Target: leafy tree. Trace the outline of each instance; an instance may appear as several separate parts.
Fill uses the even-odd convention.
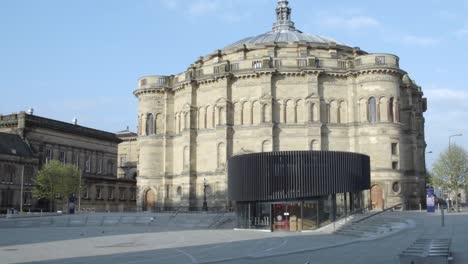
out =
[[[439,157],[433,166],[431,181],[433,185],[439,186],[448,191],[448,193],[455,193],[456,199],[455,198],[457,211],[459,210],[458,197],[459,190],[468,188],[468,154],[466,150],[461,147],[457,145],[452,145],[445,152],[441,153]]]
[[[33,197],[41,199],[42,198],[49,200],[49,209],[52,210],[53,208],[52,202],[58,197],[62,197],[65,203],[67,202],[70,195],[78,193],[80,189],[80,172],[78,168],[69,164],[63,164],[57,160],[52,160],[39,171],[35,181],[36,185],[33,191]]]

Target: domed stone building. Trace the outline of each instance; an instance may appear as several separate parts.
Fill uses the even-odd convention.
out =
[[[371,156],[371,170],[372,188],[366,199],[376,209],[401,203],[412,208],[418,207],[423,200],[425,187],[425,166],[424,113],[428,104],[420,89],[399,66],[399,58],[395,55],[380,53],[369,53],[328,38],[304,33],[296,29],[291,19],[291,9],[287,1],[279,0],[276,10],[277,21],[268,33],[243,39],[198,59],[184,72],[171,76],[148,76],[140,78],[134,94],[139,99],[138,120],[138,147],[139,151],[137,207],[141,210],[162,210],[198,208],[202,207],[205,185],[208,207],[212,209],[230,207],[227,195],[227,158],[244,153],[301,150],[325,150],[363,153]]]

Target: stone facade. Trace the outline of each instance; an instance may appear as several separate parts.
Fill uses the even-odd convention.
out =
[[[23,210],[28,210],[34,205],[34,201],[32,198],[32,188],[34,184],[33,180],[38,170],[39,160],[33,153],[29,146],[18,135],[12,134],[0,133],[0,213],[5,213],[8,209],[13,208],[19,209],[19,205],[21,202],[21,189],[23,186]]]
[[[118,162],[117,164],[118,170],[117,174],[118,178],[124,178],[136,180],[137,172],[138,152],[137,139],[138,135],[132,132],[128,129],[123,131],[116,133],[118,138],[122,141],[118,146]]]
[[[399,58],[395,55],[380,53],[371,54],[321,37],[304,34],[294,28],[287,1],[278,1],[278,20],[272,31],[257,38],[241,41],[198,59],[185,72],[171,76],[148,76],[140,78],[134,94],[138,99],[138,143],[139,159],[137,184],[138,188],[137,207],[142,210],[153,210],[177,208],[200,208],[203,201],[203,181],[208,185],[207,198],[209,208],[225,208],[230,206],[226,193],[226,174],[227,158],[241,153],[295,150],[327,150],[363,153],[371,156],[372,184],[373,207],[378,208],[402,203],[409,207],[418,207],[423,200],[425,187],[425,166],[424,113],[428,107],[422,91],[399,66]],[[280,42],[260,42],[273,34]],[[300,41],[291,40],[290,35],[305,39]]]
[[[33,115],[22,112],[4,116],[0,115],[0,132],[18,135],[31,150],[34,159],[27,162],[24,158],[16,157],[9,157],[17,160],[8,163],[16,166],[13,182],[0,182],[0,192],[14,187],[14,197],[20,197],[19,187],[21,171],[20,166],[32,166],[32,173],[30,178],[34,179],[39,169],[50,160],[54,159],[66,163],[74,164],[81,169],[83,182],[86,188],[81,195],[80,204],[82,210],[99,211],[135,211],[136,183],[135,179],[125,178],[117,178],[117,155],[118,145],[121,141],[115,134]],[[33,199],[26,208],[36,211],[42,209],[46,210],[48,205]],[[34,187],[33,180],[24,183],[28,193]],[[19,198],[13,198],[13,203],[8,204],[19,210]],[[55,204],[55,210],[62,210],[61,205],[64,201],[58,200]],[[6,172],[4,165],[4,170],[0,172],[0,176],[4,176]]]

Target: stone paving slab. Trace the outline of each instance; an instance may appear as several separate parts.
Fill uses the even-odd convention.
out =
[[[418,238],[427,237],[451,237],[456,263],[468,263],[466,248],[468,241],[468,214],[452,214],[446,218],[446,227],[440,228],[440,216],[436,214],[416,213],[395,213],[401,219],[412,219],[413,227],[402,232],[394,232],[385,236],[361,239],[344,236],[332,235],[326,232],[294,233],[272,233],[226,230],[176,230],[165,233],[156,226],[79,227],[61,228],[21,228],[0,230],[0,254],[4,263],[16,263],[34,261],[41,263],[113,263],[251,263],[318,263],[398,263],[398,255]],[[30,242],[31,237],[36,240]]]

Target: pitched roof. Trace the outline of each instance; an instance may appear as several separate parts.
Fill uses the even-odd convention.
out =
[[[0,154],[12,155],[16,156],[29,157],[33,156],[33,154],[30,148],[26,143],[19,135],[15,134],[4,133],[0,133]]]

